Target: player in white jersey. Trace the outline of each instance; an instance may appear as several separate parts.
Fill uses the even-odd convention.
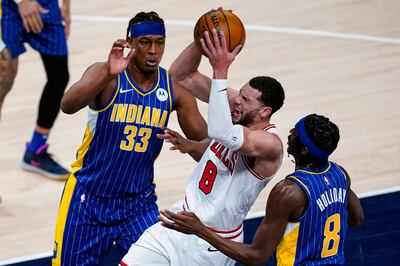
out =
[[[247,214],[260,192],[272,178],[274,175],[266,176],[260,175],[251,168],[251,159],[225,146],[216,140],[212,140],[194,171],[188,179],[185,191],[186,194],[182,202],[181,206],[175,206],[180,209],[193,211],[211,228],[221,231],[230,231],[232,236],[241,234],[242,230],[241,225]],[[278,138],[277,130],[273,124],[264,129],[265,130]]]
[[[271,115],[283,105],[284,92],[280,83],[271,77],[255,77],[238,92],[227,88],[227,69],[241,47],[237,47],[232,53],[227,52],[225,39],[218,40],[217,32],[213,29],[214,44],[206,33],[206,45],[203,40],[203,48],[209,59],[214,71],[211,88],[204,86],[212,82],[208,78],[197,71],[201,56],[200,51],[192,44],[188,46],[175,61],[171,69],[175,70],[175,77],[182,87],[194,89],[193,94],[201,99],[209,102],[209,135],[212,141],[205,150],[203,145],[195,145],[193,141],[185,140],[174,131],[166,130],[166,134],[162,137],[173,144],[175,149],[188,152],[195,157],[203,155],[197,167],[188,179],[184,198],[173,207],[174,211],[189,210],[197,214],[203,223],[222,236],[234,241],[243,242],[242,225],[244,219],[259,193],[273,176],[280,166],[283,152],[282,142],[276,133],[276,128],[270,122]],[[215,249],[202,239],[167,229],[158,223],[145,231],[141,238],[133,245],[120,265],[235,265],[234,261]],[[232,107],[229,108],[228,97]],[[176,72],[181,68],[181,72]]]

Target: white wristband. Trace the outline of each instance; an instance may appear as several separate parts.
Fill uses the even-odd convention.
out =
[[[18,6],[19,3],[23,1],[24,0],[14,0],[14,1]]]

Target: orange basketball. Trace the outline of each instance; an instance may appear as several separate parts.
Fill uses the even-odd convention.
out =
[[[212,41],[211,29],[213,28],[224,31],[228,51],[232,52],[236,46],[240,44],[244,46],[246,35],[245,29],[242,22],[236,15],[229,11],[225,10],[218,10],[220,9],[210,11],[202,15],[198,20],[195,26],[194,31],[194,38],[196,46],[202,51],[203,51],[201,46],[200,39],[204,37],[203,34],[206,30],[210,33],[210,37]]]

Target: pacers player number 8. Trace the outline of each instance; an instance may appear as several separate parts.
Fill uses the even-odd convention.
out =
[[[199,183],[199,187],[205,194],[209,194],[211,191],[213,187],[214,183],[217,173],[217,168],[215,164],[212,161],[208,160]]]
[[[126,125],[124,129],[124,132],[126,139],[121,141],[120,145],[120,149],[127,151],[132,151],[133,149],[137,152],[145,152],[147,148],[148,144],[148,141],[151,135],[152,131],[150,128],[140,128],[138,132],[138,127],[130,125]],[[140,138],[140,142],[135,142],[135,137],[137,136],[141,137]]]
[[[322,258],[332,256],[337,254],[340,240],[339,231],[340,233],[340,214],[335,214],[328,217],[328,218],[325,223],[324,234],[325,238],[324,238],[322,251],[321,256]]]

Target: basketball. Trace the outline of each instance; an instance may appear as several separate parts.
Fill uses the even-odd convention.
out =
[[[225,10],[217,9],[219,10],[212,10],[202,15],[198,20],[195,26],[194,31],[194,40],[197,47],[203,52],[203,50],[201,46],[200,39],[204,37],[203,34],[207,30],[212,41],[212,36],[211,32],[212,28],[224,31],[228,51],[232,52],[236,46],[240,44],[244,46],[246,35],[245,29],[242,22],[236,15],[229,11]]]

